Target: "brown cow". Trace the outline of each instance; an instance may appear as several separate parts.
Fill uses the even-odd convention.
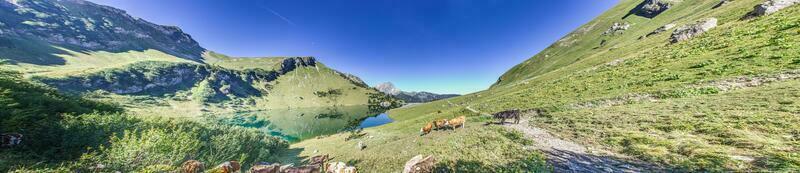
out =
[[[447,119],[440,119],[435,121],[434,122],[434,128],[435,130],[439,130],[444,129],[449,127],[449,123]]]
[[[425,125],[425,126],[421,128],[420,132],[421,132],[420,136],[425,135],[429,133],[430,133],[433,128],[433,123],[430,122]]]
[[[452,119],[448,121],[450,127],[454,128],[458,128],[459,127],[464,128],[465,126],[466,121],[466,117],[464,116],[459,116],[459,117]]]
[[[182,170],[181,168],[182,173],[200,173],[204,171],[204,166],[202,162],[195,160],[186,160],[182,165]]]

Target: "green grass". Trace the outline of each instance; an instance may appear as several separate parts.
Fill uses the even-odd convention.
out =
[[[395,145],[413,140],[413,133],[426,122],[436,117],[451,117],[463,113],[466,106],[488,113],[512,109],[541,109],[549,112],[551,116],[535,117],[534,124],[568,139],[593,147],[604,148],[680,171],[788,171],[797,169],[797,142],[793,137],[797,122],[796,95],[790,95],[798,89],[797,81],[749,88],[739,91],[724,91],[707,83],[711,81],[776,74],[800,69],[797,59],[800,55],[796,43],[800,36],[800,6],[788,8],[771,15],[744,21],[738,20],[762,0],[740,0],[716,9],[710,9],[719,1],[682,1],[652,20],[634,16],[623,20],[622,16],[641,1],[627,0],[570,34],[570,39],[578,40],[571,44],[557,43],[507,72],[496,85],[487,90],[454,98],[390,111],[390,115],[397,123],[368,130],[379,135],[391,134],[404,137],[381,140],[378,147],[396,148],[409,145]],[[694,39],[676,44],[668,44],[669,31],[639,40],[638,38],[667,23],[675,23],[679,26],[709,17],[719,18],[719,26]],[[627,95],[649,95],[661,101],[650,103],[622,100],[622,105],[610,105],[587,109],[576,109],[573,105],[622,98]],[[600,36],[613,22],[631,22],[631,28],[620,35]],[[335,140],[331,137],[305,142],[292,148],[315,149]],[[399,161],[389,163],[374,161],[365,164],[394,167]],[[754,162],[736,161],[737,156],[753,156]],[[354,157],[359,153],[343,152],[342,157]],[[385,149],[374,153],[400,153],[391,149]],[[731,131],[706,132],[699,129],[715,130],[726,129]],[[608,44],[598,48],[600,41],[606,39]],[[426,151],[422,148],[411,148],[413,152]],[[492,157],[477,159],[489,163]],[[694,117],[698,113],[706,112],[705,117]],[[622,61],[614,65],[608,63],[613,61]],[[746,95],[759,92],[761,96]]]

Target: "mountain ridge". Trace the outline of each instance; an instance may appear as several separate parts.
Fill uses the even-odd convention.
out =
[[[422,91],[403,91],[397,88],[390,82],[385,82],[377,85],[374,88],[383,93],[394,96],[408,103],[421,103],[434,101],[454,97],[461,95],[456,94],[440,94]]]

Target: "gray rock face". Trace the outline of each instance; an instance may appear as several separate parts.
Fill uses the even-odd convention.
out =
[[[0,2],[0,22],[5,24],[4,31],[0,36],[3,39],[13,40],[17,39],[36,40],[78,51],[97,50],[116,52],[135,50],[139,51],[149,49],[154,49],[186,59],[199,60],[205,50],[189,35],[185,33],[178,27],[157,25],[142,19],[132,17],[122,10],[81,0],[12,1],[4,0]]]
[[[696,23],[683,26],[675,30],[672,34],[670,39],[671,43],[675,43],[687,40],[702,34],[717,26],[717,18],[709,18],[696,22]]]
[[[665,11],[669,9],[671,6],[670,2],[668,2],[665,0],[645,0],[635,8],[633,9],[624,17],[622,18],[627,18],[629,15],[634,14],[638,16],[640,16],[648,18],[653,18]]]
[[[751,17],[755,17],[767,15],[774,13],[780,10],[793,5],[800,3],[800,0],[768,0],[756,6],[755,6],[753,11],[748,15]]]
[[[603,33],[603,35],[611,35],[620,34],[626,30],[627,30],[630,28],[630,24],[628,23],[614,23],[610,28]]]
[[[385,93],[385,94],[394,95],[400,94],[401,91],[394,86],[393,83],[389,82],[385,82],[380,84],[375,87],[378,91]]]

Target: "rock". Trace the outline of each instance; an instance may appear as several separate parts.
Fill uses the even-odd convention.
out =
[[[204,171],[204,166],[202,162],[195,160],[188,160],[182,164],[181,168],[181,172],[184,173],[200,173]]]
[[[664,0],[646,0],[640,4],[635,8],[631,10],[629,14],[622,18],[626,18],[631,14],[635,14],[635,15],[644,17],[649,18],[653,18],[660,14],[661,13],[667,10],[671,7],[670,3]]]
[[[603,35],[611,35],[620,34],[624,31],[628,29],[629,29],[630,25],[629,23],[617,23],[615,22],[610,28],[603,33]]]
[[[0,146],[5,147],[13,147],[20,144],[22,141],[23,135],[18,133],[6,133],[1,135],[0,136]]]
[[[406,162],[405,167],[404,165],[403,173],[429,173],[433,172],[434,167],[436,163],[435,158],[432,156],[423,157],[422,155],[417,155],[410,160]]]
[[[219,165],[213,169],[208,171],[208,173],[232,173],[239,172],[239,171],[241,168],[241,166],[238,161],[227,161],[229,162],[225,162]]]
[[[249,173],[276,173],[280,172],[281,165],[276,163],[274,164],[259,164],[254,166],[250,168]]]
[[[755,6],[753,11],[749,13],[747,17],[755,17],[767,15],[774,13],[780,10],[793,5],[800,3],[800,0],[768,0],[756,6]]]
[[[363,141],[359,141],[357,145],[357,149],[359,150],[363,150],[367,148],[367,146]]]
[[[709,18],[697,22],[693,24],[686,25],[679,28],[674,31],[671,36],[671,43],[676,43],[682,41],[688,40],[692,38],[700,35],[704,33],[717,26],[717,18]]]

